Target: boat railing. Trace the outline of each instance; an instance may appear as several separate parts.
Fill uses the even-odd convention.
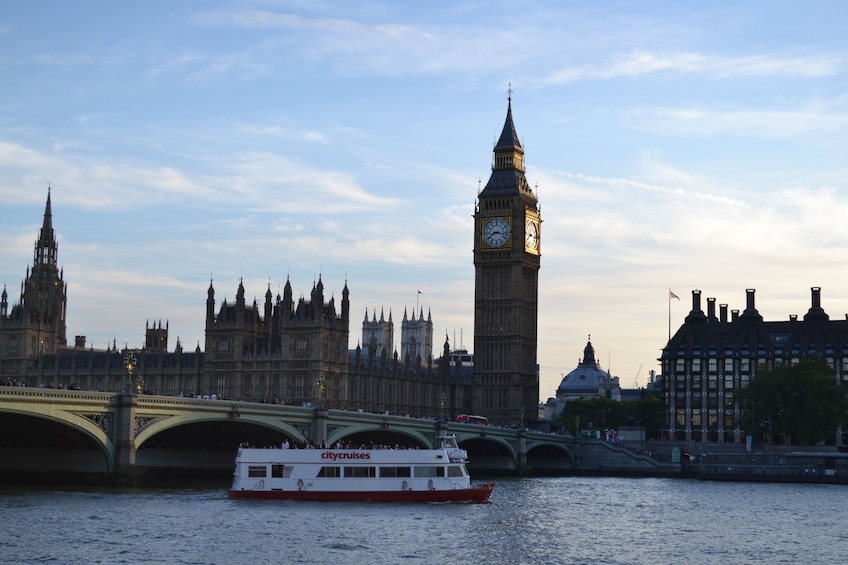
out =
[[[444,448],[457,448],[458,444],[455,435],[442,435],[437,438],[439,447]]]
[[[464,462],[467,458],[467,451],[463,449],[457,448],[452,449],[448,449],[447,451],[450,462]]]

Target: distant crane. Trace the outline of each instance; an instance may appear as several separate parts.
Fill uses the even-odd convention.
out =
[[[638,370],[634,379],[634,383],[633,388],[639,388],[638,381],[640,375],[644,364],[640,364],[640,366]]]

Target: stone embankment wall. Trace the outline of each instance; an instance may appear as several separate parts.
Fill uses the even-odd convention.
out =
[[[581,473],[592,474],[625,475],[642,476],[679,476],[681,471],[681,465],[677,463],[671,463],[669,458],[657,457],[649,451],[636,447],[632,447],[624,443],[611,443],[604,440],[585,439],[580,441],[577,451],[577,471]]]

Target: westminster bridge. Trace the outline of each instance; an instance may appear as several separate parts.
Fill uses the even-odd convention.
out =
[[[513,474],[566,472],[577,469],[579,453],[575,439],[553,434],[399,416],[275,404],[131,394],[0,386],[0,472],[11,474],[98,474],[132,482],[148,469],[199,470],[232,470],[237,445],[247,443],[257,446],[278,446],[283,442],[333,445],[337,442],[430,448],[439,434],[455,434],[459,445],[468,451],[472,472]]]

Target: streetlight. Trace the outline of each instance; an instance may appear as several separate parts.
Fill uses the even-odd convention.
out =
[[[132,351],[127,351],[124,358],[125,368],[127,372],[128,381],[128,385],[127,392],[132,395],[134,390],[133,377],[133,371],[136,366],[138,362],[137,359]]]

